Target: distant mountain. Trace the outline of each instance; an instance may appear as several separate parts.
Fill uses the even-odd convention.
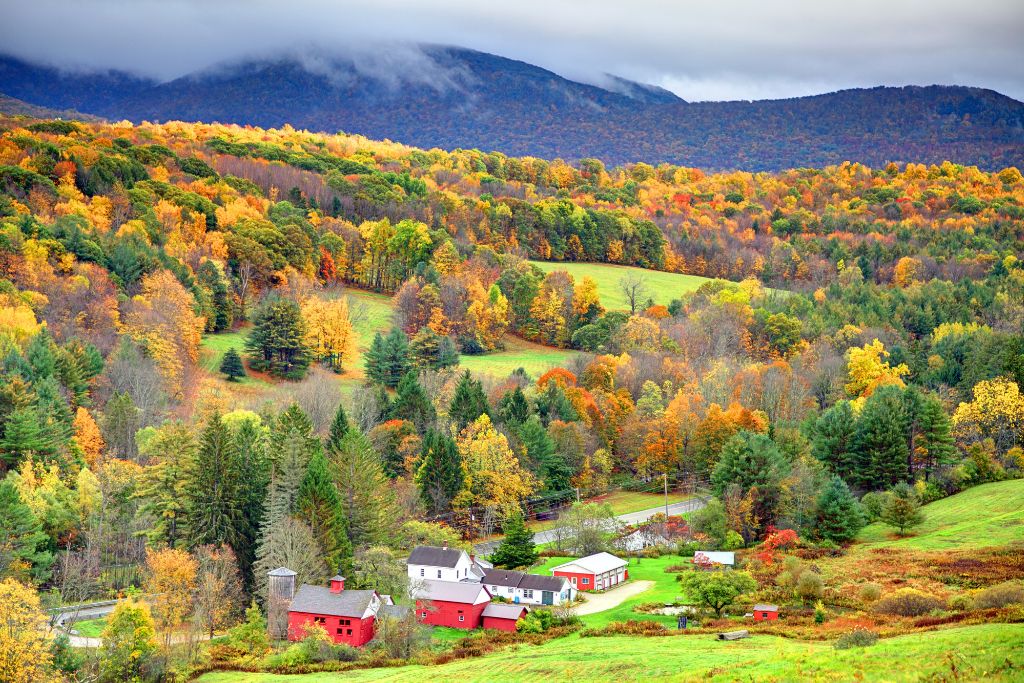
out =
[[[39,106],[0,94],[0,113],[25,116],[44,119],[52,119],[56,118],[71,119],[82,121],[103,121],[102,117],[86,114],[73,110],[57,110]]]
[[[601,86],[579,83],[530,64],[470,50],[425,46],[418,61],[362,63],[340,58],[293,58],[226,65],[162,83],[117,72],[76,74],[0,56],[0,92],[44,107],[79,110],[111,119],[215,121],[274,127],[287,123],[299,128],[357,133],[422,147],[477,148],[514,154],[573,159],[593,156],[612,164],[633,161],[669,162],[712,169],[770,170],[858,161],[877,167],[889,161],[935,163],[948,160],[992,169],[1024,164],[1024,104],[993,91],[953,86],[860,89],[786,100],[689,103],[662,89],[609,76]]]

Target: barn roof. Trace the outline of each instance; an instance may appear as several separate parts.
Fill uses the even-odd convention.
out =
[[[479,604],[482,591],[489,601],[490,594],[481,584],[477,583],[426,580],[419,583],[423,584],[417,588],[415,598],[422,600],[431,600],[464,603],[469,604]]]
[[[408,559],[407,563],[411,565],[419,565],[454,568],[458,563],[465,551],[459,549],[430,546],[417,546],[411,553]]]
[[[752,611],[757,611],[778,612],[778,606],[769,604],[755,604]]]
[[[572,566],[578,567],[589,573],[598,574],[617,569],[626,566],[628,562],[609,553],[605,552],[601,552],[585,557],[576,559],[558,566],[552,568],[553,571]]]
[[[379,614],[386,616],[397,618],[404,618],[409,612],[411,608],[407,605],[384,604],[379,610]]]
[[[373,590],[345,590],[335,593],[326,587],[303,584],[296,593],[288,611],[322,615],[362,618],[370,606],[373,596],[377,593]]]
[[[524,605],[493,603],[489,603],[482,612],[483,617],[518,620],[525,612],[530,610]]]
[[[525,575],[523,572],[499,569],[492,569],[485,572],[481,582],[489,585],[515,587],[520,586],[520,582]]]

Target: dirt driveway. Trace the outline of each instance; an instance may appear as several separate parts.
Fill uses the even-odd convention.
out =
[[[576,614],[581,616],[600,612],[616,607],[626,600],[639,594],[654,586],[655,582],[648,580],[630,581],[602,593],[586,593],[586,602],[575,608]]]

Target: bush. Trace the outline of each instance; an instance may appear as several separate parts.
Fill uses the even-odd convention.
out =
[[[809,603],[815,600],[819,600],[824,595],[824,586],[823,581],[820,575],[812,571],[804,571],[800,575],[796,583],[796,593],[805,603]]]
[[[516,627],[517,632],[522,633],[542,633],[548,630],[556,621],[552,612],[547,609],[537,609],[530,612],[523,618],[518,621]]]
[[[881,596],[882,590],[880,585],[872,583],[866,583],[861,586],[859,590],[859,596],[860,602],[866,604],[875,603]]]
[[[302,640],[290,646],[283,652],[268,658],[268,664],[273,668],[284,668],[298,666],[313,663],[321,663],[329,661],[337,661],[348,662],[357,660],[361,654],[358,649],[346,644],[334,644],[324,627],[314,624],[310,624],[305,627],[306,634]]]
[[[887,494],[876,492],[868,492],[861,499],[861,506],[866,518],[868,522],[873,522],[879,520],[885,505]]]
[[[1024,584],[1014,581],[1010,581],[989,587],[976,595],[973,601],[975,608],[981,609],[1000,608],[1015,604],[1024,604]]]
[[[974,601],[971,596],[965,593],[959,593],[950,598],[948,602],[948,608],[952,610],[961,611],[967,611],[974,608]]]
[[[630,620],[623,622],[615,622],[610,624],[602,629],[586,629],[581,632],[581,637],[591,637],[621,635],[644,636],[664,636],[672,633],[657,621],[641,620]]]
[[[726,535],[722,548],[725,550],[736,550],[744,547],[744,543],[743,537],[737,532],[733,530],[729,530]]]
[[[905,588],[881,599],[875,606],[875,611],[884,614],[911,617],[924,615],[944,607],[944,602],[936,597],[915,589]]]
[[[877,633],[865,628],[858,627],[851,631],[840,636],[833,646],[837,649],[849,649],[857,647],[869,647],[877,642],[879,637]]]

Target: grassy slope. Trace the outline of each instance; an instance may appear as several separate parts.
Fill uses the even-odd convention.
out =
[[[73,627],[79,636],[85,637],[96,638],[100,637],[107,624],[107,617],[80,621],[74,623]]]
[[[460,365],[476,374],[489,374],[502,379],[520,367],[524,368],[528,374],[535,379],[553,367],[563,367],[576,352],[569,350],[553,348],[529,342],[507,334],[505,341],[505,350],[477,356],[464,355],[460,356]]]
[[[1001,545],[1024,540],[1024,480],[1013,480],[982,485],[924,506],[925,520],[908,538],[897,538],[892,528],[878,522],[869,526],[859,535],[859,540],[874,547],[886,546],[918,550],[937,550],[966,549]]]
[[[658,304],[667,305],[671,300],[696,289],[712,279],[698,276],[650,270],[634,267],[600,263],[582,263],[530,261],[546,272],[557,270],[565,270],[577,281],[586,276],[595,280],[602,305],[608,310],[619,310],[628,309],[628,302],[619,287],[619,280],[630,272],[643,276],[650,291],[650,297]]]
[[[721,642],[708,635],[657,638],[616,637],[559,639],[534,648],[511,649],[481,658],[463,660],[436,667],[411,666],[330,674],[312,674],[298,677],[263,674],[219,673],[200,677],[201,683],[283,683],[297,680],[303,683],[325,683],[342,679],[358,681],[403,681],[448,680],[464,682],[532,681],[543,680],[606,681],[649,680],[667,681],[714,680],[834,681],[839,680],[914,681],[943,672],[949,674],[951,657],[955,659],[962,680],[1018,680],[1024,661],[1024,625],[999,624],[948,629],[887,639],[866,650],[857,649],[838,651],[826,643],[798,641],[762,635],[739,641]],[[1015,671],[1005,671],[1009,662]]]

